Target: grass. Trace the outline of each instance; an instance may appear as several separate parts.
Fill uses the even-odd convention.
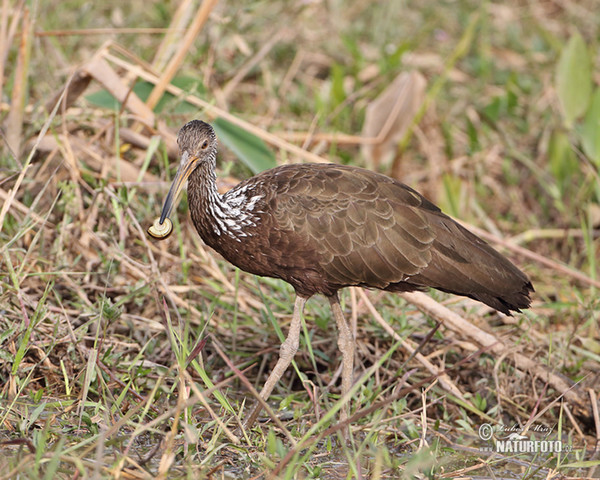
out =
[[[155,74],[164,80],[168,56],[155,59],[162,47],[185,48],[180,36],[169,40],[164,31],[127,33],[124,28],[168,28],[178,4],[138,1],[81,6],[79,2],[33,2],[4,9],[13,28],[0,29],[3,141],[0,165],[0,478],[325,478],[574,478],[598,476],[598,373],[600,369],[598,278],[600,179],[592,145],[584,137],[585,114],[567,121],[556,86],[557,65],[576,25],[596,73],[599,36],[595,2],[402,2],[397,5],[363,2],[219,2],[185,56],[154,114],[132,104],[115,106],[106,92],[117,85],[107,74],[111,68],[119,81],[131,81],[132,55],[155,65]],[[186,201],[180,202],[173,236],[164,243],[150,242],[144,231],[157,215],[176,164],[171,135],[190,118],[216,119],[224,129],[219,162],[224,189],[270,162],[305,161],[317,155],[329,161],[362,165],[399,176],[454,216],[504,240],[497,246],[525,270],[537,288],[532,308],[512,318],[500,316],[471,301],[434,292],[429,295],[471,323],[466,329],[446,320],[431,334],[439,319],[400,295],[345,290],[341,303],[357,337],[356,376],[350,407],[352,437],[345,443],[340,426],[339,355],[327,300],[317,297],[308,301],[298,356],[268,401],[272,414],[250,430],[240,426],[275,360],[290,319],[295,294],[287,284],[241,273],[203,245],[190,222]],[[425,97],[416,110],[417,120],[394,144],[390,161],[363,157],[360,150],[366,108],[401,71],[417,69],[427,81]],[[502,452],[479,436],[483,424],[514,426],[529,439],[561,441],[567,450],[557,454]],[[86,62],[110,39],[120,44],[104,50],[108,66],[92,73],[89,85],[72,80],[83,92],[64,109],[48,100],[63,88],[71,71]],[[145,99],[154,84],[147,69],[134,91]],[[198,6],[183,13],[185,32]],[[478,342],[480,331],[491,335],[492,343]],[[232,123],[251,133],[240,134]]]

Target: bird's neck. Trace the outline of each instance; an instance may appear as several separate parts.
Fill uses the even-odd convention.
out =
[[[218,192],[216,184],[215,161],[208,161],[198,166],[190,176],[188,182],[188,200],[191,217],[200,235],[206,243],[211,246],[222,241],[225,236],[239,241],[246,236],[243,229],[251,224],[254,217],[252,210],[255,202],[245,203],[245,195],[229,195],[235,192],[230,192],[226,195],[222,195]]]
[[[212,225],[218,225],[215,218],[221,218],[224,210],[223,200],[217,189],[216,183],[215,164],[211,161],[207,161],[200,165],[193,171],[188,180],[188,202],[192,219],[197,228],[200,235],[206,241],[208,236],[217,233]]]
[[[190,206],[195,205],[202,205],[204,211],[211,211],[213,205],[220,206],[223,200],[217,189],[216,182],[215,165],[214,161],[208,161],[199,165],[191,174],[188,180],[188,196]]]

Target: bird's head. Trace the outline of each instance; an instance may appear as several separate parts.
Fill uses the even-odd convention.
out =
[[[180,164],[162,208],[161,215],[147,231],[153,237],[159,239],[167,238],[172,230],[172,224],[169,218],[181,191],[192,172],[200,165],[206,162],[216,162],[217,138],[212,126],[200,120],[194,120],[184,125],[178,133],[177,140],[180,152]]]
[[[197,163],[215,156],[217,147],[217,138],[214,129],[207,123],[200,120],[192,120],[183,126],[178,132],[177,139],[181,157],[181,165],[189,161],[195,165]]]

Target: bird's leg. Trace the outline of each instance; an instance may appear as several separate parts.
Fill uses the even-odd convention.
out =
[[[281,345],[280,350],[279,358],[276,364],[260,392],[260,396],[265,400],[267,400],[277,382],[278,382],[289,366],[299,347],[299,339],[303,309],[307,299],[297,295],[292,318],[287,338]],[[263,406],[259,402],[246,422],[246,427],[249,428],[254,424]]]
[[[353,368],[355,344],[351,331],[345,319],[336,293],[329,297],[331,308],[337,324],[338,332],[338,346],[342,355],[342,396],[345,396],[349,391],[353,383]],[[343,404],[340,414],[340,421],[345,421],[348,417],[348,404]]]

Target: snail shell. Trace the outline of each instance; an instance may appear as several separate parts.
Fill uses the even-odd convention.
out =
[[[168,218],[166,218],[163,224],[160,224],[160,218],[156,218],[153,224],[149,227],[147,231],[150,236],[156,239],[164,239],[168,237],[171,233],[173,229],[172,221]]]

